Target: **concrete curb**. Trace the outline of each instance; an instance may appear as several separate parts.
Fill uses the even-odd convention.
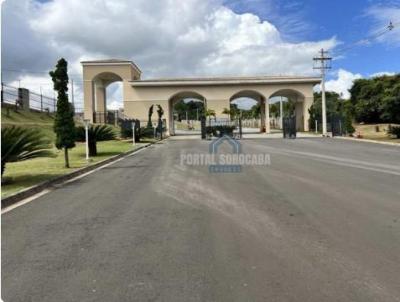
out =
[[[336,136],[333,138],[339,139],[355,141],[360,142],[373,143],[377,144],[388,145],[400,147],[400,143],[387,142],[379,141],[368,139],[362,139],[350,137],[344,137]]]
[[[78,176],[91,171],[98,168],[102,166],[113,162],[119,159],[135,153],[140,150],[156,143],[155,141],[154,143],[149,143],[132,150],[116,155],[93,164],[79,169],[70,173],[42,182],[36,185],[23,190],[13,195],[6,197],[1,200],[1,209],[8,207],[20,201],[47,189],[63,183]]]

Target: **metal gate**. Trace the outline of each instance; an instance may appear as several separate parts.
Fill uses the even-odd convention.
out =
[[[201,139],[206,139],[206,118],[207,117],[203,116],[200,118],[201,124]]]
[[[201,139],[210,139],[213,137],[218,137],[226,135],[232,137],[236,139],[242,139],[242,121],[240,117],[236,119],[230,120],[220,120],[209,118],[207,122],[207,117],[201,117]]]
[[[296,138],[296,116],[291,116],[293,117],[283,117],[283,137],[286,138]]]
[[[331,128],[332,136],[342,136],[344,135],[343,126],[343,119],[341,115],[332,115],[331,118]]]

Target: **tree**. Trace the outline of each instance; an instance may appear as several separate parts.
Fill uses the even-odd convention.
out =
[[[215,110],[211,109],[207,109],[205,113],[205,115],[209,117],[212,116],[215,118],[216,116]]]
[[[68,100],[68,80],[67,67],[68,63],[65,59],[61,58],[57,63],[55,70],[49,73],[53,82],[54,90],[58,92],[57,101],[57,109],[55,117],[54,128],[56,135],[56,142],[55,144],[58,149],[64,149],[65,167],[69,169],[68,149],[75,147],[75,127],[72,107]]]
[[[310,116],[309,123],[310,129],[315,129],[315,120],[322,123],[322,95],[319,91],[318,93],[314,93],[314,100],[312,105],[309,109]],[[332,115],[338,113],[338,109],[341,107],[341,103],[343,102],[340,98],[339,94],[335,92],[327,91],[326,94],[326,106],[327,122],[330,123]]]
[[[400,122],[399,117],[400,79],[400,74],[389,76],[385,75],[368,79],[361,79],[355,80],[352,87],[349,91],[351,94],[352,112],[357,122],[373,123],[390,122],[395,123]]]
[[[39,131],[37,129],[23,128],[15,126],[2,128],[1,133],[1,176],[3,176],[6,163],[26,160],[34,158],[52,156],[50,141]]]
[[[222,112],[222,114],[224,114],[228,115],[229,120],[231,117],[231,110],[227,108],[224,108]]]
[[[97,156],[97,141],[103,141],[112,140],[116,138],[116,135],[112,127],[105,125],[91,125],[88,130],[88,134],[89,156]],[[85,127],[80,126],[76,128],[76,141],[80,141],[82,142],[86,141],[85,131]]]
[[[275,104],[271,104],[270,107],[270,113],[272,117],[276,118],[279,114],[279,109],[280,111],[279,104],[280,103],[273,103]]]
[[[148,116],[148,121],[147,126],[148,128],[152,128],[153,127],[151,119],[153,114],[154,105],[151,105],[149,109]]]

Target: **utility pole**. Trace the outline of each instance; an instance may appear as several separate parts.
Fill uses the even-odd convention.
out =
[[[42,86],[40,86],[40,98],[41,108],[41,112],[43,112],[43,99],[42,90]]]
[[[321,49],[319,53],[319,57],[313,57],[314,65],[313,69],[317,69],[320,70],[322,79],[321,85],[322,103],[322,132],[323,136],[327,136],[327,125],[326,106],[325,85],[325,80],[326,70],[327,70],[331,68],[331,62],[332,58],[327,56],[328,52],[323,49]]]

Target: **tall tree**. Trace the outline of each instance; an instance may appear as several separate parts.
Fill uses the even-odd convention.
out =
[[[152,118],[154,105],[151,105],[148,112],[148,121],[147,126],[148,128],[152,128],[153,127],[151,119]]]
[[[71,105],[68,101],[68,81],[69,83],[68,74],[68,62],[62,57],[57,63],[55,70],[49,73],[53,82],[54,90],[57,91],[57,108],[54,125],[54,130],[56,134],[56,142],[55,144],[58,149],[64,149],[65,163],[65,167],[69,169],[69,164],[68,149],[75,147],[75,127],[73,115],[73,110]]]

